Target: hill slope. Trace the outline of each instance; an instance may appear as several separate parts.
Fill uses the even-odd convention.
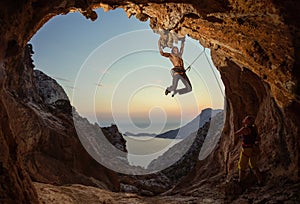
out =
[[[177,139],[182,139],[197,131],[200,128],[213,117],[218,113],[222,111],[221,109],[214,110],[210,108],[206,108],[208,109],[201,110],[203,111],[195,118],[193,120],[182,127],[177,129],[168,131],[164,133],[157,135],[156,137],[162,138]]]

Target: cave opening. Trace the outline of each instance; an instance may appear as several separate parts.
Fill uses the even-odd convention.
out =
[[[198,42],[187,36],[183,59],[186,67],[191,64],[190,77],[194,88],[193,93],[186,96],[180,96],[174,99],[165,97],[163,93],[165,87],[169,85],[171,77],[169,71],[171,64],[159,55],[157,44],[159,37],[149,26],[149,21],[142,22],[134,17],[128,18],[122,8],[107,12],[97,8],[96,12],[100,19],[94,22],[90,22],[77,12],[55,17],[47,23],[34,35],[30,41],[35,52],[33,56],[35,66],[56,80],[64,89],[72,104],[80,114],[91,122],[106,128],[114,123],[127,141],[128,159],[132,165],[147,168],[150,162],[162,155],[178,142],[182,141],[184,137],[196,131],[216,113],[210,113],[210,108],[217,112],[224,110],[224,87],[219,73],[213,64],[209,49],[205,49]],[[207,146],[205,151],[206,156],[215,148]],[[208,108],[206,112],[200,117],[200,112]],[[167,52],[171,50],[166,48]]]
[[[101,7],[110,10],[119,7],[143,21],[150,19],[151,28],[173,29],[188,34],[206,47],[211,48],[211,56],[221,75],[226,88],[226,117],[225,126],[215,151],[205,160],[196,162],[195,169],[168,193],[169,198],[158,196],[150,199],[131,196],[123,199],[137,199],[141,202],[148,201],[153,202],[157,199],[163,203],[218,202],[262,202],[297,202],[299,198],[299,103],[295,98],[299,84],[299,78],[297,74],[299,38],[299,21],[294,21],[299,11],[299,1],[292,0],[287,3],[246,1],[204,1],[200,3],[189,1],[182,3],[167,3],[159,1],[155,3],[114,1],[104,4],[97,1],[30,1],[16,3],[4,0],[1,4],[1,15],[0,64],[1,104],[0,109],[1,121],[0,138],[2,142],[0,168],[1,175],[0,200],[15,203],[36,203],[56,200],[60,203],[69,198],[80,199],[83,190],[85,199],[87,194],[93,196],[97,191],[97,203],[100,199],[119,202],[121,194],[113,194],[109,191],[101,192],[101,189],[93,189],[89,186],[98,187],[109,190],[118,191],[126,189],[141,195],[157,195],[173,186],[166,185],[166,177],[162,176],[160,182],[149,175],[134,178],[118,174],[95,161],[88,155],[78,139],[70,113],[71,106],[63,100],[55,104],[48,104],[41,100],[40,93],[36,89],[31,72],[25,64],[29,62],[24,51],[29,38],[52,17],[72,11],[79,11],[88,18],[96,19],[93,9]],[[256,115],[256,122],[261,139],[259,165],[266,180],[265,187],[252,188],[252,183],[246,191],[234,185],[234,180],[240,147],[232,136],[235,130],[241,126],[241,120],[247,114]],[[37,75],[47,80],[39,86],[57,86],[57,83],[43,75]],[[87,119],[77,116],[81,125],[95,126],[95,133],[99,125],[92,125]],[[170,180],[177,179],[178,172],[168,168],[167,173],[171,173]],[[161,113],[161,109],[153,108],[148,118],[150,120],[152,114]],[[183,165],[178,165],[174,170],[189,170]],[[96,84],[100,93],[102,87],[99,79]],[[116,132],[114,128],[107,128],[107,133]],[[136,125],[145,128],[147,124]],[[48,195],[58,191],[60,195],[56,194]],[[170,68],[168,63],[165,70]]]

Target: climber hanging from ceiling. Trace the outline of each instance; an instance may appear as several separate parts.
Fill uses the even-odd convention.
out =
[[[183,50],[184,50],[185,36],[180,36],[176,35],[172,32],[168,32],[167,36],[161,34],[161,36],[158,42],[159,50],[161,55],[165,57],[169,58],[174,67],[171,69],[171,73],[173,78],[171,86],[166,88],[165,92],[165,96],[172,92],[172,97],[173,97],[178,93],[179,95],[184,94],[185,94],[192,91],[192,86],[190,81],[185,72],[184,63],[182,58]],[[180,50],[175,46],[173,44],[174,40],[176,43],[181,40],[181,46]],[[178,83],[180,79],[185,87],[180,89],[178,89]],[[163,50],[166,46],[171,48],[171,53],[164,52]]]

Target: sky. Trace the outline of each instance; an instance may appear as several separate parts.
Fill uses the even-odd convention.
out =
[[[124,11],[119,9],[113,11],[105,12],[101,9],[97,9],[98,19],[93,22],[87,19],[79,13],[71,13],[54,17],[39,30],[30,41],[35,52],[33,56],[35,67],[55,79],[64,88],[72,104],[81,115],[87,118],[92,123],[96,122],[103,126],[107,126],[112,123],[117,124],[121,132],[129,131],[137,133],[141,132],[158,133],[181,126],[194,118],[205,108],[222,109],[224,105],[223,86],[217,69],[210,66],[211,62],[209,49],[205,49],[196,41],[187,36],[183,58],[186,67],[196,59],[198,55],[202,54],[193,65],[191,71],[187,72],[193,87],[193,92],[183,95],[177,95],[173,98],[164,94],[164,90],[171,85],[172,78],[170,72],[172,65],[168,59],[163,57],[159,53],[157,43],[159,36],[150,29],[149,22],[141,22],[133,17],[128,19]]]

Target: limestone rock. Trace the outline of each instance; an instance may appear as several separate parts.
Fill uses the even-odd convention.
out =
[[[8,119],[1,127],[5,131],[5,135],[11,137],[9,146],[3,141],[3,150],[1,160],[1,172],[3,181],[2,184],[12,185],[14,181],[19,188],[9,187],[16,190],[10,191],[19,194],[18,189],[25,193],[13,198],[17,203],[36,202],[36,193],[31,184],[30,178],[36,181],[60,185],[65,184],[78,183],[118,191],[119,187],[118,175],[114,172],[102,166],[94,160],[86,151],[79,140],[73,121],[72,107],[68,98],[65,92],[57,82],[40,71],[33,70],[32,61],[26,47],[24,57],[24,66],[21,83],[24,84],[23,90],[17,90],[9,94],[4,92],[2,96],[6,96],[5,100],[1,99],[4,106],[0,107],[7,107],[6,111],[1,112],[3,118],[11,118],[14,124],[13,129],[9,128]],[[126,145],[120,138],[113,143],[119,148],[126,150]],[[11,201],[6,197],[5,189],[1,189],[1,202],[6,203]],[[107,137],[120,136],[122,135],[116,130],[110,133]],[[94,130],[101,129],[87,122],[85,125]],[[12,158],[8,157],[8,147],[12,148],[10,149]],[[19,177],[12,176],[15,172]],[[5,178],[10,174],[12,177]],[[82,120],[81,116],[77,116]],[[15,178],[10,180],[7,178]]]
[[[112,145],[113,145],[118,149],[124,152],[127,152],[126,145],[126,141],[123,137],[121,133],[119,132],[118,127],[114,124],[113,124],[109,127],[105,127],[101,128],[101,129],[106,137]]]
[[[61,100],[62,101],[64,100],[70,103],[68,98],[65,92],[61,86],[54,80],[42,72],[38,70],[34,70],[34,76],[37,88],[39,92],[38,93],[41,97],[44,103],[47,104],[51,105],[52,104],[54,105],[56,102]]]
[[[34,160],[37,156],[30,155],[34,149],[39,149],[45,157],[54,159],[62,157],[64,162],[85,172],[87,164],[76,162],[79,157],[90,161],[76,139],[68,140],[66,136],[74,137],[74,130],[64,127],[71,127],[70,121],[61,119],[67,115],[55,113],[49,115],[48,106],[39,105],[42,99],[38,93],[33,82],[33,72],[28,71],[31,66],[26,59],[24,49],[30,38],[52,17],[59,14],[65,14],[72,11],[79,11],[92,20],[96,19],[93,9],[103,7],[107,10],[120,7],[125,9],[129,15],[139,16],[141,20],[150,19],[150,25],[152,29],[174,31],[181,35],[188,35],[197,40],[206,47],[211,48],[213,61],[220,72],[225,86],[227,107],[226,114],[225,127],[220,139],[219,145],[213,153],[205,160],[197,162],[196,170],[189,175],[186,186],[182,184],[180,191],[188,193],[200,193],[204,182],[198,183],[205,177],[212,177],[218,174],[222,174],[230,177],[235,173],[238,147],[232,136],[234,131],[240,127],[242,118],[247,114],[256,115],[256,122],[261,138],[261,155],[259,163],[263,170],[268,173],[268,179],[288,178],[295,182],[299,181],[300,153],[299,127],[300,121],[299,105],[300,87],[299,83],[300,77],[299,26],[300,1],[296,0],[280,1],[260,1],[250,0],[246,1],[236,0],[221,1],[216,0],[190,1],[186,0],[178,1],[166,1],[154,0],[150,2],[144,0],[136,1],[76,1],[72,0],[58,1],[43,1],[39,0],[17,1],[3,0],[0,4],[0,98],[0,139],[1,143],[0,166],[1,177],[0,196],[1,202],[37,203],[37,198],[30,180],[24,168],[24,159]],[[103,173],[108,171],[99,167]],[[63,153],[66,147],[69,153]],[[54,146],[48,145],[50,140]],[[209,181],[220,182],[213,179]],[[105,175],[103,180],[108,179]]]

